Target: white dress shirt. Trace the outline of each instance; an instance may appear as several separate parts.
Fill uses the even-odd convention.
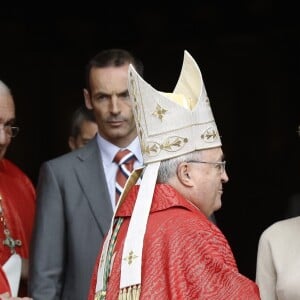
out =
[[[118,168],[118,166],[113,160],[116,154],[121,148],[109,142],[102,137],[97,133],[97,140],[100,151],[101,152],[103,165],[109,191],[113,210],[115,209],[115,185],[116,175]],[[137,136],[126,148],[132,152],[137,158],[134,164],[134,168],[142,166],[143,162],[143,158],[142,155],[139,140]]]

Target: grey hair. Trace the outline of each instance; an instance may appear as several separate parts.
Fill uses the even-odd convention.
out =
[[[168,182],[169,179],[175,176],[177,172],[177,168],[180,163],[192,160],[200,160],[201,154],[201,150],[197,150],[192,152],[176,157],[161,161],[160,167],[159,168],[157,182],[160,183],[164,183]]]

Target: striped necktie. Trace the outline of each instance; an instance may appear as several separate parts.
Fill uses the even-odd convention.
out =
[[[116,200],[115,198],[116,204],[123,190],[125,184],[133,169],[133,166],[136,159],[135,155],[130,151],[126,149],[124,150],[119,150],[115,156],[113,161],[118,164],[118,169],[116,175]]]

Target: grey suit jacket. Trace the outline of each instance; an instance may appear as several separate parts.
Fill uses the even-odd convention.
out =
[[[83,300],[87,299],[90,282],[96,259],[104,237],[109,228],[113,212],[102,163],[99,159],[100,154],[95,137],[89,144],[82,148],[49,161],[42,164],[39,175],[37,190],[37,208],[34,231],[31,246],[29,280],[29,295],[35,300],[69,299],[76,300]]]

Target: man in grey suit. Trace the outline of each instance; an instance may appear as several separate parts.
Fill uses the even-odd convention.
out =
[[[128,68],[130,63],[136,67],[139,73],[143,73],[143,64],[130,53],[122,49],[109,49],[101,52],[91,59],[86,68],[86,89],[84,89],[85,104],[89,109],[93,110],[98,127],[98,132],[92,140],[84,147],[46,162],[41,165],[37,189],[37,208],[34,231],[31,246],[29,280],[29,295],[36,300],[50,300],[54,299],[73,300],[82,300],[87,299],[90,282],[97,255],[103,239],[108,230],[115,206],[115,177],[118,166],[113,162],[114,155],[121,149],[126,148],[132,151],[136,157],[135,167],[142,164],[142,157],[127,87]]]

